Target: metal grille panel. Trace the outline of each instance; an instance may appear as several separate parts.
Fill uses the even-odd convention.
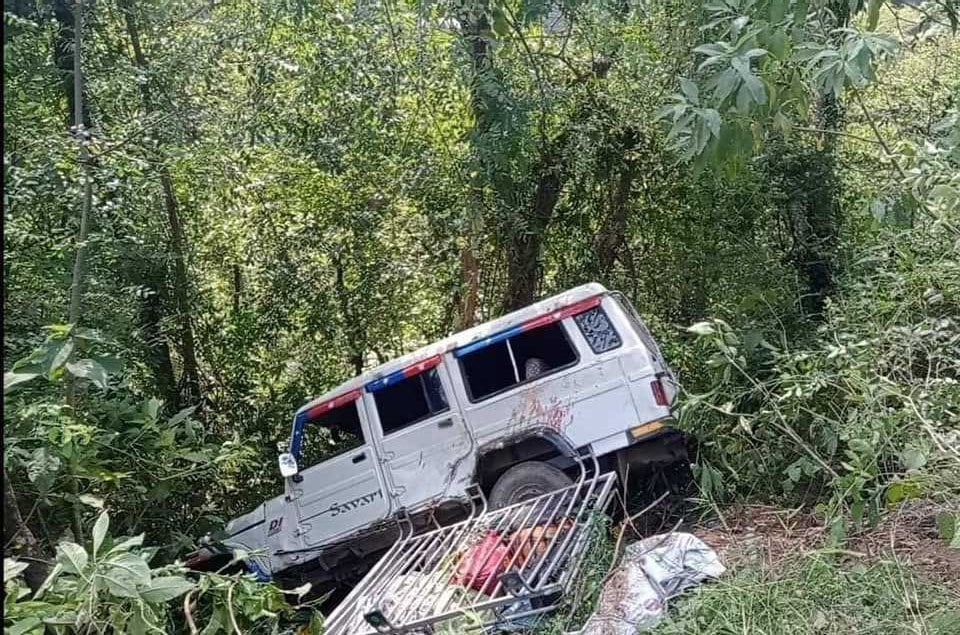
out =
[[[579,482],[566,488],[498,510],[486,511],[485,501],[464,521],[414,536],[408,530],[326,620],[326,634],[331,635],[432,632],[430,627],[460,617],[465,630],[516,620],[553,610],[558,598],[567,590],[589,542],[591,519],[608,507],[616,477],[614,473],[599,474],[594,466],[591,478],[583,470]],[[467,569],[468,560],[486,562],[489,570],[503,572],[502,576],[491,575],[484,580],[480,572]],[[498,547],[483,554],[481,545],[492,534]],[[384,618],[378,627],[370,626],[364,615]]]

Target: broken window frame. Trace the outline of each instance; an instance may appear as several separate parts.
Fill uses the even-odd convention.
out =
[[[294,439],[291,451],[302,470],[321,464],[347,453],[369,445],[364,427],[363,418],[364,414],[362,410],[359,390],[355,390],[320,404],[300,414],[295,424]],[[331,429],[344,426],[337,426],[322,423],[333,412],[347,407],[353,407],[357,422],[357,428],[359,432],[359,443],[336,451],[317,460],[307,463],[304,453],[305,437],[312,427]]]
[[[466,395],[470,403],[480,403],[503,394],[527,384],[555,374],[576,366],[581,362],[581,356],[580,351],[568,331],[563,318],[536,327],[527,331],[522,331],[491,342],[483,347],[461,355],[456,355],[459,369]],[[520,380],[519,367],[511,344],[512,340],[531,334],[542,328],[558,327],[564,341],[573,354],[573,360],[566,364],[552,368],[537,376]],[[497,344],[504,344],[507,349],[514,375],[515,382],[497,390],[478,397],[474,395],[465,363],[465,359],[470,355],[484,349]],[[490,338],[498,338],[499,333]]]
[[[437,367],[433,366],[422,371],[394,382],[377,387],[372,390],[368,387],[368,391],[373,395],[373,405],[376,412],[381,433],[384,438],[407,429],[422,422],[426,421],[436,416],[450,411],[450,401]],[[428,410],[426,414],[397,426],[391,426],[388,430],[384,423],[384,419],[381,413],[381,408],[377,398],[378,393],[396,387],[405,381],[419,380],[419,385]],[[443,401],[443,407],[437,410],[433,409],[433,402],[426,385],[426,375],[434,374],[437,388],[439,389],[439,394]]]

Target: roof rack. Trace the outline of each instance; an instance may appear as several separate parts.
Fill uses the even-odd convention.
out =
[[[612,472],[601,474],[594,455],[577,456],[581,475],[575,484],[527,501],[490,511],[478,487],[472,493],[473,512],[466,520],[414,536],[411,524],[402,522],[402,536],[325,621],[327,635],[363,635],[437,632],[436,627],[457,622],[458,632],[483,629],[514,628],[555,609],[575,577],[596,527],[595,518],[608,508],[617,476]]]

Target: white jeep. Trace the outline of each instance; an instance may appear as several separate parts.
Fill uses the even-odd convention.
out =
[[[289,584],[344,582],[366,571],[397,537],[400,517],[423,529],[462,518],[472,496],[485,495],[491,508],[499,508],[570,484],[571,454],[590,451],[612,470],[682,462],[686,458],[682,436],[669,427],[675,380],[650,334],[624,296],[592,282],[449,337],[355,377],[297,410],[280,463],[286,492],[227,524],[223,540],[208,543],[187,561],[192,566],[222,562],[237,548],[250,554],[245,566],[260,576]]]

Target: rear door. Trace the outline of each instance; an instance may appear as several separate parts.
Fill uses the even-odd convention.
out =
[[[381,448],[383,463],[394,490],[399,508],[415,509],[445,498],[462,496],[472,467],[473,439],[466,427],[453,396],[447,373],[439,355],[370,383],[366,386],[368,403],[373,402],[371,410],[382,435]]]
[[[315,545],[378,521],[387,516],[389,505],[376,466],[376,458],[368,431],[361,422],[360,400],[361,390],[356,390],[318,405],[300,414],[295,428],[292,449],[301,467],[300,473],[291,480],[291,489],[297,505],[299,526],[306,545]]]

